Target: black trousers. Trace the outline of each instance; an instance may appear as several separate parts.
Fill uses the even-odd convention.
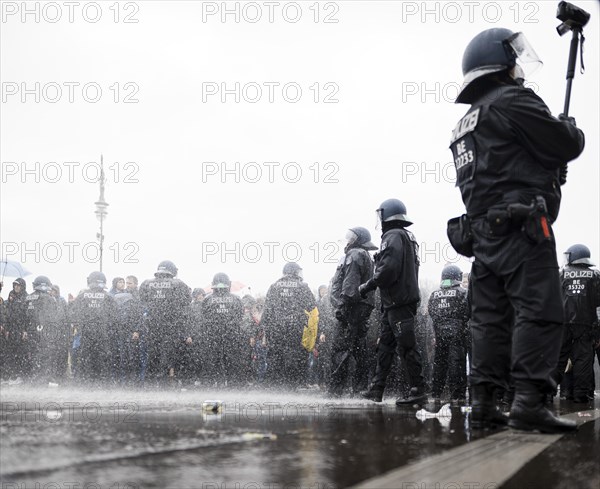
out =
[[[277,387],[286,387],[293,388],[305,385],[308,381],[307,371],[308,363],[308,354],[301,344],[300,339],[293,343],[279,339],[274,339],[269,345],[267,364],[267,377],[269,385]]]
[[[593,396],[595,391],[596,385],[596,381],[595,376],[593,376],[592,380],[592,384],[590,387],[590,396]],[[600,346],[598,346],[594,351],[594,355],[598,360],[599,365],[600,363]],[[596,360],[592,360],[592,374],[594,375],[594,361]]]
[[[236,382],[236,376],[239,369],[239,359],[234,343],[228,338],[224,336],[220,338],[211,338],[210,347],[205,352],[201,361],[204,374],[203,377],[211,384],[217,383],[223,386],[226,382],[229,386],[232,381]]]
[[[434,325],[436,338],[432,384],[432,397],[440,397],[447,383],[450,393],[452,399],[459,399],[465,397],[466,385],[466,350],[465,337],[462,326],[458,324],[449,323],[447,324],[438,324]]]
[[[534,384],[541,392],[550,392],[554,390],[553,372],[557,365],[562,335],[563,306],[554,237],[535,243],[517,228],[502,237],[491,234],[489,225],[484,218],[472,222],[471,228],[474,238],[473,248],[475,257],[471,272],[472,302],[472,317],[471,321],[472,347],[471,385],[490,383],[504,389],[508,388],[510,375],[518,388],[519,383]]]
[[[368,328],[367,323],[372,310],[371,305],[360,303],[351,306],[348,310],[347,317],[345,321],[336,321],[332,342],[331,363],[331,372],[330,389],[334,392],[340,392],[345,386],[347,380],[350,361],[354,358],[356,365],[352,382],[353,392],[359,392],[367,388],[368,373],[367,360],[367,348],[366,337]]]
[[[410,387],[421,387],[425,385],[422,373],[422,363],[420,353],[416,347],[414,328],[417,304],[382,311],[381,332],[377,350],[377,363],[376,372],[372,382],[372,389],[383,390],[396,353],[402,359],[409,377]]]
[[[99,382],[101,383],[110,381],[111,364],[110,351],[107,345],[109,339],[105,336],[95,336],[89,327],[81,332],[81,341],[80,346],[77,352],[77,357],[75,369],[75,377],[78,382]]]
[[[594,352],[592,336],[592,326],[583,324],[565,324],[563,332],[563,340],[555,375],[556,384],[560,384],[564,376],[565,369],[570,357],[572,363],[573,385],[573,394],[575,398],[586,398],[594,381],[593,365],[594,359]]]
[[[22,331],[15,331],[0,333],[0,357],[2,378],[8,378],[24,377],[30,370],[31,361],[29,352],[30,348],[30,343],[22,338]]]
[[[183,338],[182,341],[177,345],[176,374],[181,381],[190,382],[198,380],[201,372],[200,355],[200,349],[197,340],[188,345]]]

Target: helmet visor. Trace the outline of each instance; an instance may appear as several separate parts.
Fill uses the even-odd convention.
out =
[[[352,231],[353,230],[348,230],[345,235],[345,241],[346,245],[351,245],[355,243],[358,238],[357,234]]]
[[[521,74],[523,78],[528,78],[540,68],[543,64],[539,57],[523,33],[519,32],[506,39],[506,42],[512,49],[516,55],[518,64],[523,73]]]
[[[383,217],[383,210],[384,209],[380,208],[375,211],[376,217],[375,229],[378,230],[380,230]]]

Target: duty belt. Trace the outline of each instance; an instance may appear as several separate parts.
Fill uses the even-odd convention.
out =
[[[522,227],[530,233],[534,233],[534,229],[538,229],[536,240],[545,239],[549,239],[551,235],[546,203],[543,197],[538,195],[532,201],[530,205],[518,203],[513,203],[504,208],[492,208],[485,212],[476,214],[469,216],[471,221],[486,219],[493,233],[501,235],[507,233],[511,229]]]
[[[547,215],[547,207],[544,197],[540,196],[536,196],[534,200],[528,205],[517,203],[510,204],[503,208],[493,208],[483,211],[466,214],[470,221],[475,221],[483,219],[489,219],[490,215],[498,214],[498,215],[502,214],[513,221],[518,222],[522,222],[533,215],[540,214]]]

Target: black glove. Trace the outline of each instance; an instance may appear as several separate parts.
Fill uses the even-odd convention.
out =
[[[576,126],[576,122],[575,118],[569,116],[565,116],[563,113],[559,114],[558,119],[563,122],[567,122],[575,126]]]
[[[366,282],[368,283],[361,284],[358,289],[360,296],[364,299],[366,298],[369,292],[374,289],[373,288],[371,284],[370,286],[370,282]]]
[[[566,163],[560,167],[559,176],[559,182],[561,186],[565,184],[567,181],[567,179],[568,167]]]
[[[345,321],[345,315],[343,309],[340,308],[335,310],[335,317],[338,321],[342,322]]]

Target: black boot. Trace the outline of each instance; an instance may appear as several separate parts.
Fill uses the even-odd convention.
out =
[[[502,414],[498,407],[497,402],[496,388],[491,384],[477,384],[472,386],[472,394],[471,427],[474,429],[491,429],[504,426],[508,423],[507,417]]]
[[[399,398],[395,401],[397,406],[410,405],[422,402],[427,400],[427,396],[425,386],[419,387],[411,387],[408,397],[403,398]]]
[[[594,399],[587,396],[589,395],[581,395],[579,396],[574,396],[574,397],[573,401],[576,403],[588,403]]]
[[[522,384],[517,386],[517,390],[515,395],[510,414],[509,426],[516,429],[530,431],[537,430],[543,433],[557,433],[577,430],[577,424],[573,421],[555,416],[546,406],[544,402],[545,397],[536,386],[529,384]]]
[[[380,403],[382,401],[384,389],[380,388],[376,386],[371,386],[371,388],[361,393],[360,396],[365,399]]]

